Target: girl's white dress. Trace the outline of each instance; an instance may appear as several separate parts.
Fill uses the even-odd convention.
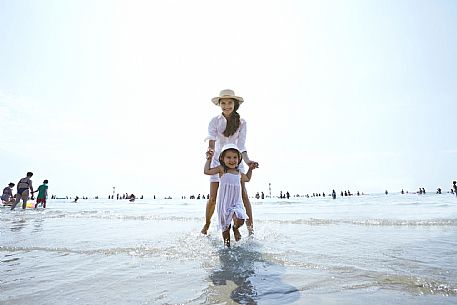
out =
[[[218,229],[221,229],[223,231],[227,230],[232,221],[234,213],[238,219],[248,219],[242,200],[241,189],[241,174],[224,173],[224,175],[220,177],[217,206],[218,220]]]

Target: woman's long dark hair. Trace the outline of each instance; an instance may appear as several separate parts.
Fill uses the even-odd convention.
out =
[[[240,105],[238,100],[234,100],[234,111],[231,113],[230,117],[226,118],[227,119],[227,123],[226,128],[223,133],[225,137],[229,137],[233,135],[239,129],[240,125],[240,116],[237,111]]]

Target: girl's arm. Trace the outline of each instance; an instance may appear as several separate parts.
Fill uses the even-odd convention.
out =
[[[204,174],[208,175],[212,175],[221,173],[221,166],[218,166],[214,168],[210,168],[210,160],[207,160],[205,164],[204,170]]]
[[[206,161],[204,167],[204,174],[208,175],[212,175],[216,174],[221,173],[222,169],[222,166],[218,166],[214,168],[210,168],[210,165],[214,151],[210,150],[209,149],[206,153]]]

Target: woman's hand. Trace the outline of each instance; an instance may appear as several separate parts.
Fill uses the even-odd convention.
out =
[[[256,162],[251,160],[246,164],[248,165],[250,169],[254,169],[259,167],[259,164]]]

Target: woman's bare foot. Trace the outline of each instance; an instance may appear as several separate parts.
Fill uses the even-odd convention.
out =
[[[233,225],[233,229],[235,241],[239,241],[241,238],[242,237],[239,231],[239,228],[234,226]]]
[[[249,236],[253,235],[254,233],[253,224],[251,219],[248,219],[246,222],[246,224]]]
[[[210,224],[211,223],[206,223],[203,227],[201,231],[202,234],[207,235],[207,232],[209,228]]]
[[[224,246],[226,247],[230,247],[230,226],[227,230],[222,232],[222,234],[224,242]]]

